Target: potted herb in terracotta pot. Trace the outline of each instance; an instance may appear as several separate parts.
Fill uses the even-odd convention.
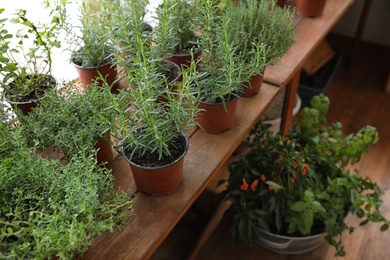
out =
[[[280,8],[271,0],[264,0],[259,4],[257,0],[241,1],[236,7],[232,6],[226,9],[224,14],[232,20],[228,24],[228,29],[230,36],[230,40],[240,46],[239,50],[240,57],[243,58],[247,68],[246,72],[247,76],[244,83],[244,91],[242,96],[247,97],[255,94],[259,92],[263,79],[263,75],[266,67],[275,63],[290,47],[294,40],[294,14],[290,8]]]
[[[97,159],[98,163],[108,163],[114,159],[114,152],[111,139],[111,132],[115,132],[116,126],[115,121],[115,112],[111,105],[112,99],[117,98],[109,94],[109,88],[101,89],[96,87],[89,88],[83,93],[70,87],[61,89],[56,93],[50,92],[42,103],[41,107],[37,108],[27,116],[19,118],[23,124],[24,133],[36,148],[42,150],[55,148],[55,151],[62,152],[68,160],[77,154],[83,152],[87,154],[93,154],[97,149]]]
[[[238,101],[242,91],[241,85],[245,78],[246,65],[243,58],[241,59],[239,46],[235,42],[230,40],[230,34],[229,27],[230,19],[226,14],[218,15],[218,9],[209,1],[200,1],[197,5],[197,22],[202,25],[200,31],[202,38],[201,44],[202,54],[199,64],[199,77],[194,80],[194,84],[198,90],[200,98],[200,111],[197,117],[197,121],[204,131],[212,133],[219,133],[234,127]]]
[[[360,160],[361,156],[369,150],[370,145],[378,141],[378,133],[374,127],[368,125],[355,133],[345,136],[342,132],[342,126],[339,122],[328,126],[326,119],[329,103],[328,97],[321,95],[313,98],[311,102],[313,108],[304,108],[300,114],[301,127],[295,126],[289,135],[284,136],[264,130],[263,125],[257,125],[253,132],[255,137],[250,151],[240,159],[229,166],[230,175],[225,194],[232,204],[226,213],[233,217],[232,234],[235,241],[257,242],[270,250],[281,253],[301,253],[315,248],[325,240],[336,249],[336,255],[341,256],[345,255],[341,238],[341,234],[345,231],[352,233],[354,228],[345,222],[346,215],[350,213],[362,219],[360,226],[372,222],[381,223],[381,231],[387,230],[390,223],[380,212],[382,189],[368,177],[359,175],[352,165]]]
[[[201,36],[196,36],[194,30],[196,27],[195,21],[196,7],[195,2],[191,0],[181,1],[167,0],[163,0],[161,4],[156,8],[157,24],[157,28],[160,23],[167,22],[170,30],[172,30],[171,39],[171,44],[168,56],[164,59],[174,62],[180,66],[185,68],[189,66],[192,59],[197,60],[201,54],[200,45]]]
[[[195,65],[191,65],[188,70],[183,70],[182,81],[175,83],[175,78],[182,73],[176,64],[164,60],[169,49],[170,43],[169,36],[171,32],[166,24],[162,24],[153,31],[153,44],[151,38],[143,33],[143,21],[136,19],[129,20],[138,21],[132,29],[133,38],[125,37],[129,34],[115,34],[115,36],[126,44],[126,49],[130,55],[131,62],[119,58],[118,62],[122,70],[122,80],[131,87],[119,94],[120,102],[115,102],[114,108],[121,113],[119,123],[123,131],[120,143],[123,157],[129,162],[137,188],[142,192],[156,196],[165,196],[175,191],[183,180],[183,161],[189,145],[185,131],[195,124],[194,117],[197,112],[196,95],[190,84]],[[133,11],[139,7],[136,1],[127,1]],[[142,12],[133,12],[136,15]]]
[[[79,81],[84,88],[95,81],[101,86],[105,81],[111,88],[114,93],[117,87],[117,77],[116,58],[114,54],[114,48],[110,39],[109,31],[104,25],[104,20],[110,19],[98,7],[98,5],[82,2],[78,14],[78,21],[74,22],[71,17],[67,12],[67,1],[59,3],[53,4],[52,8],[62,10],[61,20],[61,27],[66,35],[68,43],[68,49],[71,53],[71,60],[79,75]]]
[[[58,20],[54,16],[49,24],[36,23],[30,21],[25,10],[20,9],[16,12],[15,17],[9,19],[5,18],[1,20],[0,29],[0,74],[2,77],[1,86],[5,92],[5,99],[15,108],[21,109],[24,114],[29,113],[40,101],[44,96],[46,91],[56,87],[56,81],[51,74],[52,68],[52,49],[61,46],[57,38],[58,32],[57,28]],[[6,21],[16,27],[12,30],[18,32],[14,33],[8,30]],[[0,15],[4,12],[4,8],[0,8]]]
[[[0,202],[0,258],[27,259],[74,259],[79,257],[92,245],[92,240],[103,232],[122,226],[123,221],[130,215],[134,213],[131,198],[122,190],[114,190],[115,179],[109,169],[97,166],[95,158],[80,154],[76,155],[65,164],[61,164],[58,160],[44,158],[34,153],[17,127],[9,128],[8,135],[0,134],[0,172],[0,191],[2,198]]]

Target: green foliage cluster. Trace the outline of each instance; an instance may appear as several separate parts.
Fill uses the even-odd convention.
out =
[[[54,147],[65,154],[68,159],[82,151],[88,154],[94,153],[96,144],[99,139],[104,139],[110,142],[108,138],[109,133],[116,131],[117,126],[114,121],[117,114],[112,105],[112,99],[117,97],[111,95],[109,88],[105,87],[100,88],[92,85],[83,93],[75,89],[73,85],[55,91],[49,91],[38,107],[32,110],[27,116],[19,115],[21,126],[23,133],[36,148],[43,150]]]
[[[0,133],[1,148],[0,153],[0,191],[2,195],[0,199],[0,258],[31,259],[50,259],[56,255],[60,259],[73,259],[88,249],[93,238],[107,230],[112,231],[116,226],[120,227],[126,217],[133,213],[132,201],[124,191],[115,191],[113,187],[115,181],[110,169],[98,166],[93,155],[87,156],[80,154],[74,156],[66,163],[61,163],[55,159],[44,158],[34,152],[34,148],[27,146],[27,141],[17,126],[7,126],[0,122],[2,130],[7,130],[7,134]]]
[[[237,6],[230,6],[224,11],[229,19],[227,26],[227,30],[229,33],[229,41],[240,47],[238,50],[248,67],[251,67],[250,73],[256,74],[264,70],[265,66],[275,63],[278,59],[282,57],[294,41],[294,12],[289,8],[283,9],[276,5],[276,2],[272,0],[262,0],[260,4],[258,0],[250,0],[246,1],[240,1]]]
[[[27,11],[22,9],[18,9],[12,18],[0,18],[0,74],[2,78],[0,86],[7,91],[7,98],[13,101],[26,101],[35,100],[42,96],[43,92],[47,89],[54,88],[56,84],[55,80],[51,77],[52,63],[52,48],[60,47],[60,43],[57,38],[59,29],[59,20],[55,13],[52,14],[50,23],[33,23],[27,16]],[[14,27],[12,33],[7,26],[8,23]],[[0,8],[0,16],[5,11],[4,8]]]
[[[311,100],[312,108],[305,108],[300,112],[301,122],[300,128],[296,125],[289,135],[284,136],[265,131],[266,127],[259,123],[253,131],[255,137],[251,146],[251,151],[229,166],[230,173],[227,189],[223,192],[232,203],[231,208],[226,212],[233,216],[234,223],[232,227],[232,233],[235,241],[241,240],[250,242],[254,240],[256,227],[277,234],[296,236],[303,236],[322,232],[326,232],[326,240],[335,247],[338,255],[345,255],[341,239],[341,235],[344,231],[353,232],[354,226],[348,226],[344,221],[348,211],[362,219],[361,226],[370,222],[382,222],[381,231],[388,230],[389,222],[380,212],[382,189],[368,177],[360,176],[357,171],[351,172],[351,165],[359,161],[364,152],[368,152],[369,146],[378,141],[378,134],[375,128],[371,126],[366,126],[356,133],[343,137],[341,123],[336,123],[329,126],[326,121],[326,115],[329,105],[329,99],[321,94]]]

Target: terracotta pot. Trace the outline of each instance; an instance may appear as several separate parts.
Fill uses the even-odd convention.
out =
[[[201,127],[205,132],[212,133],[216,133],[214,134],[220,133],[233,127],[235,123],[239,98],[235,98],[226,103],[226,111],[223,103],[205,103],[201,102],[198,107],[200,110],[196,117],[196,121]]]
[[[4,93],[5,100],[11,105],[13,109],[20,109],[24,115],[26,115],[30,112],[31,112],[33,108],[37,107],[37,106],[41,101],[44,97],[44,93],[41,97],[35,99],[23,102],[18,101],[14,101],[9,98],[6,91]],[[52,89],[50,88],[55,89],[57,84],[56,80],[52,76],[48,76],[48,82],[50,82],[47,86],[43,87],[42,93],[43,91],[43,94],[45,90]]]
[[[135,183],[138,189],[143,192],[149,194],[153,196],[165,196],[170,194],[174,192],[182,182],[183,174],[184,157],[187,152],[189,146],[189,142],[186,136],[182,134],[181,138],[183,145],[183,152],[179,158],[169,164],[163,166],[155,167],[145,167],[137,164],[133,162],[127,158],[125,150],[122,147],[122,154],[124,158],[130,165],[131,171],[133,175]]]
[[[98,164],[110,162],[113,158],[114,153],[113,150],[111,143],[111,136],[109,132],[106,139],[104,138],[100,138],[96,144],[95,147],[97,150],[98,148],[97,157]]]
[[[277,0],[276,4],[281,7],[284,7],[286,3],[287,0]]]
[[[74,63],[73,64],[76,69],[79,76],[79,80],[84,88],[85,88],[96,80],[98,79],[98,85],[101,86],[103,82],[97,78],[100,78],[99,73],[105,78],[107,83],[111,86],[115,81],[117,77],[117,70],[116,65],[115,65],[111,62],[110,62],[97,67],[83,67]],[[117,86],[116,87],[116,83],[112,88],[112,92],[116,92]]]
[[[326,0],[297,0],[296,4],[296,8],[298,13],[305,16],[314,18],[316,17],[320,17],[323,13],[326,4]]]
[[[192,57],[190,54],[183,53],[181,54],[169,54],[169,56],[163,59],[176,63],[180,68],[184,68],[184,69],[189,67],[191,63]],[[201,51],[200,50],[196,52],[193,55],[194,60],[197,61],[201,55]]]
[[[249,81],[243,83],[244,88],[243,91],[242,97],[248,97],[252,96],[256,94],[260,91],[262,85],[263,79],[264,71],[251,77]]]

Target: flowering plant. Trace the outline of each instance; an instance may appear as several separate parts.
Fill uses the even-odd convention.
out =
[[[235,241],[241,240],[252,243],[255,238],[255,229],[259,228],[275,234],[291,236],[302,236],[318,234],[322,232],[326,233],[325,239],[336,248],[336,255],[345,255],[340,235],[344,231],[353,232],[354,227],[348,225],[344,222],[346,214],[350,212],[362,219],[361,226],[370,222],[382,222],[381,231],[387,230],[389,226],[389,221],[383,217],[380,211],[382,189],[368,177],[359,176],[357,170],[351,174],[351,164],[358,162],[364,152],[368,151],[370,145],[378,141],[378,134],[375,128],[371,126],[366,126],[355,134],[343,136],[341,123],[337,123],[330,126],[326,125],[326,114],[330,103],[327,97],[321,95],[313,98],[311,102],[313,108],[304,108],[301,112],[301,127],[295,126],[289,135],[284,136],[265,131],[266,127],[259,123],[252,132],[255,136],[251,145],[251,150],[237,161],[229,165],[230,174],[224,196],[233,203],[226,213],[233,216],[232,234]]]

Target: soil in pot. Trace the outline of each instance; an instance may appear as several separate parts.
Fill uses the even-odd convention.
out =
[[[27,115],[31,110],[37,106],[40,100],[44,98],[44,94],[47,90],[56,88],[56,80],[52,76],[48,75],[30,75],[26,77],[26,80],[21,79],[13,80],[5,91],[5,98],[7,102],[11,105],[13,109],[20,109],[24,115]],[[25,88],[28,83],[28,89]]]
[[[123,148],[122,151],[122,155],[129,164],[137,187],[142,192],[155,196],[165,196],[174,192],[182,182],[184,157],[188,149],[189,143],[187,138],[182,133],[181,136],[174,141],[170,146],[171,156],[169,156],[159,159],[158,154],[154,153],[141,156],[136,155],[130,160],[129,158],[131,147]]]

